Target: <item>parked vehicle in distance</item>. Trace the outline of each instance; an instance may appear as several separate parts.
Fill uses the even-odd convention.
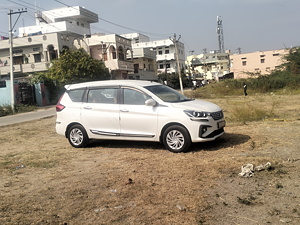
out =
[[[161,142],[169,151],[178,153],[187,151],[193,142],[200,142],[213,141],[224,133],[225,122],[222,109],[218,106],[212,103],[205,101],[192,99],[185,96],[173,89],[160,83],[148,81],[128,80],[109,80],[74,84],[65,86],[66,90],[56,105],[57,116],[56,125],[56,132],[68,138],[69,142],[73,147],[78,148],[85,147],[91,139],[117,140],[146,141]]]

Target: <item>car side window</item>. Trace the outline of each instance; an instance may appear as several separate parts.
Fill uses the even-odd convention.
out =
[[[142,92],[137,90],[128,88],[124,88],[124,104],[133,105],[145,105],[145,101],[151,97]]]
[[[81,102],[83,97],[83,92],[84,94],[85,89],[74,89],[76,90],[72,90],[68,91],[68,94],[70,98],[73,102]]]
[[[117,88],[99,88],[95,89],[90,89],[88,93],[87,103],[94,103],[113,104],[117,104]]]

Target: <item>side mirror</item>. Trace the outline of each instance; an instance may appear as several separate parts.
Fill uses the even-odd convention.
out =
[[[155,100],[151,99],[149,99],[145,101],[145,105],[148,106],[155,106],[157,104]]]

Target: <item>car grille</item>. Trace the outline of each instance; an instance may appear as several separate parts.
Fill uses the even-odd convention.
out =
[[[219,120],[223,118],[224,117],[223,112],[224,111],[217,111],[219,112],[215,112],[211,113],[212,118],[215,120]]]

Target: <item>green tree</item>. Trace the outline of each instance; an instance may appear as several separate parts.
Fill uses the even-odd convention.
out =
[[[299,75],[300,73],[300,47],[296,48],[292,48],[289,50],[289,54],[286,54],[284,57],[285,63],[283,63],[283,67],[285,68],[286,72],[288,72],[292,74],[293,75]]]
[[[64,86],[62,85],[68,84],[84,82],[90,81],[105,80],[110,79],[110,75],[108,70],[105,66],[104,62],[99,60],[94,59],[86,53],[81,49],[74,51],[70,50],[66,50],[62,52],[59,59],[55,60],[49,70],[48,74],[52,79],[56,81],[59,86]]]
[[[170,74],[163,73],[159,75],[158,74],[159,79],[163,81],[167,81],[168,86],[173,87],[171,88],[179,89],[180,87],[180,83],[178,73],[174,73]],[[183,87],[188,87],[190,86],[189,81],[185,74],[181,74],[182,81],[183,85]]]

